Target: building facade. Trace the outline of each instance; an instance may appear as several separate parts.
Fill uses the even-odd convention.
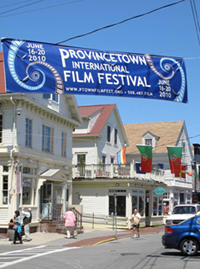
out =
[[[136,146],[138,144],[148,145],[152,145],[153,149],[153,167],[157,166],[162,165],[164,172],[164,181],[167,186],[165,188],[166,192],[163,196],[163,214],[167,214],[167,213],[172,211],[174,206],[178,204],[188,203],[192,203],[192,182],[193,178],[188,175],[183,173],[180,175],[171,174],[167,150],[167,146],[179,146],[183,147],[182,154],[182,164],[188,172],[192,172],[192,167],[193,157],[187,131],[186,126],[184,121],[175,121],[173,122],[142,123],[136,124],[125,124],[124,126],[130,145],[127,149],[127,156],[128,162],[131,162],[133,158],[136,162],[140,162],[140,155]]]
[[[153,192],[156,187],[165,186],[164,181],[164,174],[162,169],[153,169],[152,173],[143,175],[137,172],[136,165],[133,158],[128,164],[117,164],[117,154],[124,146],[128,146],[129,142],[118,112],[116,105],[112,105],[84,106],[79,108],[84,124],[78,128],[73,132],[73,163],[76,167],[73,170],[73,204],[78,204],[82,206],[83,210],[83,220],[89,223],[93,215],[96,222],[106,225],[111,225],[113,214],[117,213],[118,225],[122,227],[130,228],[130,221],[134,208],[137,208],[142,216],[142,226],[162,223],[162,197],[154,195]],[[156,203],[153,209],[153,201]]]
[[[32,223],[32,229],[38,227],[40,220],[60,217],[66,209],[67,203],[72,203],[72,191],[71,187],[72,169],[72,130],[83,123],[82,122],[76,101],[73,95],[41,94],[13,94],[5,93],[5,87],[4,76],[0,76],[0,159],[0,230],[3,231],[8,227],[8,222],[14,215],[14,211],[18,209],[31,207],[33,216]],[[1,64],[0,72],[2,75],[3,69]]]

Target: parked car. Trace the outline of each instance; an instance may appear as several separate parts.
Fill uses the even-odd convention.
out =
[[[182,254],[184,255],[191,256],[196,255],[198,251],[200,248],[200,216],[196,216],[182,222],[177,225],[166,225],[165,228],[165,233],[162,237],[162,244],[167,248],[171,248],[181,250]]]
[[[173,209],[172,213],[167,215],[163,217],[163,222],[165,225],[176,224],[177,224],[183,221],[184,220],[189,219],[189,218],[199,214],[200,216],[200,204],[179,204],[181,205],[176,205]]]

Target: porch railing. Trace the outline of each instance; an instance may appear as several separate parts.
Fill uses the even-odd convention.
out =
[[[76,178],[83,179],[95,179],[99,178],[100,179],[107,178],[112,179],[133,178],[137,177],[139,179],[156,180],[154,181],[164,182],[164,170],[162,169],[158,169],[154,168],[152,169],[152,173],[140,174],[142,173],[137,173],[136,168],[134,163],[132,163],[127,165],[107,164],[87,164],[83,165],[83,164],[79,165],[79,164],[75,167],[73,169],[73,178],[76,179]]]
[[[54,208],[50,203],[48,204],[43,205],[45,204],[43,204],[42,212],[40,218],[43,220],[62,220],[63,218],[63,212],[61,212],[61,209],[58,209]]]

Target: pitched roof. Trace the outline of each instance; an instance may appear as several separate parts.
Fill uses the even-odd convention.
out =
[[[105,104],[103,105],[99,105],[83,106],[79,106],[79,110],[82,117],[88,117],[99,111],[100,112],[99,116],[96,121],[92,129],[91,129],[90,133],[84,134],[86,133],[80,134],[82,133],[77,134],[73,134],[74,137],[79,136],[87,136],[96,135],[100,135],[102,130],[106,123],[111,113],[114,109],[117,106],[114,104]]]
[[[126,152],[128,154],[134,154],[139,153],[139,152],[136,146],[138,144],[142,144],[142,137],[145,133],[149,131],[150,132],[154,135],[159,137],[161,138],[157,141],[155,149],[152,151],[155,153],[163,153],[167,152],[167,150],[166,146],[168,145],[175,146],[180,134],[182,128],[184,124],[184,121],[172,121],[170,122],[162,122],[146,123],[128,124],[124,124],[125,131],[127,135],[129,142],[129,147],[127,147]]]

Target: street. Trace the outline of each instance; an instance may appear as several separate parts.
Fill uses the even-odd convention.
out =
[[[149,268],[158,269],[173,268],[180,269],[192,268],[194,269],[199,268],[200,253],[195,257],[183,257],[180,252],[176,250],[166,249],[162,246],[161,240],[162,232],[159,233],[147,234],[138,239],[129,238],[125,238],[93,246],[76,248],[72,247],[65,247],[54,245],[53,241],[49,244],[45,246],[27,246],[23,245],[7,246],[0,246],[0,268],[9,268],[14,266],[15,268],[24,269],[28,267],[29,269],[36,268],[46,268],[87,269],[103,269],[107,268],[112,269],[129,269],[133,268],[140,269],[145,269]]]

